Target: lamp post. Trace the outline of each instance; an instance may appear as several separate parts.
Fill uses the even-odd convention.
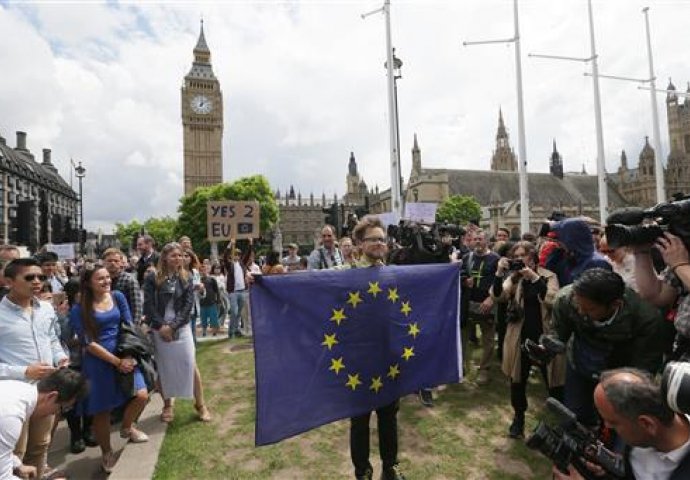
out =
[[[393,90],[395,114],[395,129],[396,143],[397,165],[397,174],[400,184],[401,200],[404,206],[404,195],[402,195],[401,167],[400,152],[399,114],[397,88],[397,81],[402,78],[401,69],[403,62],[399,58],[395,56],[395,48],[392,48],[393,68],[393,74],[394,86]],[[387,62],[384,62],[384,68],[387,69]]]
[[[587,63],[591,63],[592,69],[595,120],[597,153],[597,167],[598,187],[599,209],[600,221],[603,223],[608,215],[608,193],[605,175],[605,160],[603,131],[601,113],[601,105],[599,83],[598,59],[595,42],[593,13],[591,0],[588,0],[588,13],[590,45],[590,57],[585,58],[555,55],[529,54],[529,57],[543,58]]]
[[[79,182],[79,239],[79,252],[83,254],[84,248],[84,241],[83,218],[83,188],[82,181],[85,176],[86,170],[82,165],[81,161],[74,167],[76,176]]]
[[[390,148],[391,188],[391,210],[396,222],[401,218],[402,214],[399,155],[399,142],[397,128],[397,106],[394,98],[395,80],[393,71],[395,63],[393,59],[393,53],[391,35],[390,8],[390,0],[384,0],[384,5],[380,8],[370,12],[360,15],[363,19],[370,15],[381,12],[384,13],[386,28],[386,53],[387,59],[386,63],[387,77],[390,137],[389,136]]]
[[[463,46],[502,43],[513,43],[515,47],[515,56],[518,118],[518,147],[519,151],[518,160],[519,198],[520,196],[520,228],[522,233],[530,232],[530,215],[528,181],[527,162],[523,97],[522,69],[521,64],[520,32],[519,27],[518,0],[513,0],[513,9],[514,31],[513,37],[507,39],[476,41],[464,41]]]

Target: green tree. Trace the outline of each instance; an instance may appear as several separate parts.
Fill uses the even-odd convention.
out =
[[[474,197],[470,196],[454,195],[449,197],[443,202],[439,206],[436,212],[436,222],[446,222],[461,225],[465,224],[471,220],[481,219],[481,207]]]
[[[179,216],[176,229],[176,236],[186,235],[190,237],[197,252],[207,255],[210,250],[210,245],[206,239],[207,235],[207,202],[221,200],[254,200],[260,203],[260,232],[267,232],[278,220],[279,210],[267,179],[262,174],[242,178],[232,183],[225,183],[198,189],[190,195],[182,197],[178,208]]]
[[[123,250],[127,251],[130,247],[134,247],[133,240],[143,230],[153,237],[156,243],[159,247],[175,239],[176,228],[177,220],[169,216],[159,218],[151,217],[142,223],[137,220],[133,220],[127,224],[116,222],[116,229],[115,233],[122,246]]]

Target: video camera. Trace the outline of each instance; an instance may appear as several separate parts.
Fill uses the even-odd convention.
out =
[[[690,414],[690,362],[670,362],[665,366],[661,382],[661,392],[668,406],[674,411],[681,414]]]
[[[606,448],[593,432],[578,422],[575,414],[556,399],[549,397],[546,402],[548,410],[555,415],[558,425],[552,426],[540,421],[532,434],[526,441],[526,445],[530,448],[540,452],[552,461],[561,472],[568,474],[568,466],[572,464],[586,480],[595,480],[603,478],[596,475],[586,467],[585,461],[593,463],[603,468],[609,474],[604,478],[625,479],[625,464],[623,458]]]
[[[661,203],[648,209],[643,209],[635,207],[621,209],[614,212],[607,218],[606,235],[608,245],[612,248],[649,244],[653,242],[667,231],[681,238],[686,247],[690,249],[690,195],[671,202]],[[655,220],[656,224],[641,225],[645,219]]]
[[[539,344],[529,339],[525,340],[522,349],[528,354],[531,359],[541,365],[546,365],[551,362],[556,355],[564,353],[566,349],[565,344],[558,339],[550,335],[542,334],[539,339]]]

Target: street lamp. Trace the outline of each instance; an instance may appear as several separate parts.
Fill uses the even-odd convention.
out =
[[[395,119],[396,152],[397,156],[398,181],[401,183],[400,190],[402,192],[401,166],[400,153],[399,116],[397,86],[397,81],[402,78],[401,68],[403,64],[402,60],[395,56],[395,48],[392,48],[393,68],[393,74],[394,86],[393,90],[395,111],[396,112]],[[387,69],[387,62],[384,62],[384,68]],[[404,204],[404,196],[401,194],[401,198]]]
[[[85,176],[86,170],[82,165],[81,161],[74,167],[76,176],[79,182],[79,211],[80,209],[79,218],[79,252],[83,254],[84,248],[84,241],[83,218],[83,188],[82,181]]]

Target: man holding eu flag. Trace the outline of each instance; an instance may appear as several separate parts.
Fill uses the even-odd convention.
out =
[[[459,381],[462,375],[459,327],[459,266],[451,264],[440,264],[405,266],[383,266],[387,248],[383,225],[376,217],[366,217],[354,228],[353,237],[362,250],[361,260],[347,267],[316,270],[307,274],[267,276],[257,280],[252,290],[251,300],[255,329],[255,370],[257,390],[256,445],[267,445],[341,419],[351,418],[350,446],[356,479],[373,479],[373,468],[369,461],[371,412],[376,412],[383,480],[404,480],[398,468],[398,444],[397,417],[399,399],[420,389]],[[332,472],[323,477],[333,478]]]
[[[397,453],[398,447],[397,414],[399,407],[399,399],[376,410],[379,441],[379,449],[383,467],[381,480],[405,480],[398,466]],[[354,240],[359,246],[362,254],[359,261],[353,266],[348,268],[366,268],[376,266],[383,266],[388,249],[383,225],[377,217],[365,216],[356,226],[353,231]],[[351,418],[350,437],[351,458],[354,466],[356,479],[368,480],[372,479],[373,469],[369,461],[370,439],[370,431],[369,426],[371,411]]]

